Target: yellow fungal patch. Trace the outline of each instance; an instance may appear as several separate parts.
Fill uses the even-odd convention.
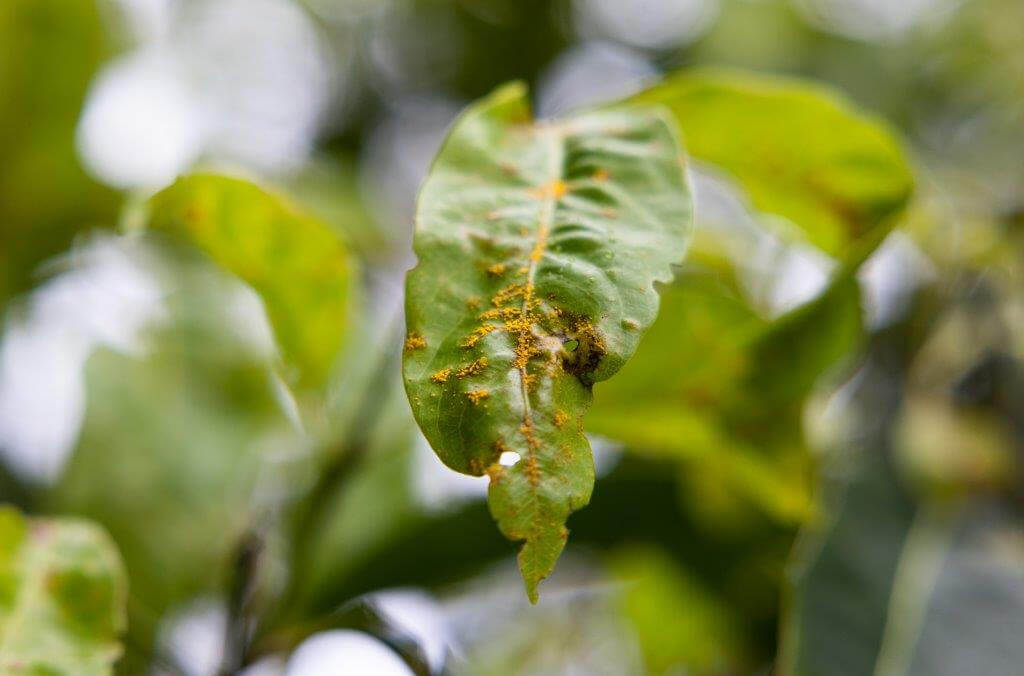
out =
[[[499,328],[497,325],[485,324],[474,329],[470,335],[463,339],[460,345],[465,348],[469,348],[473,347],[485,336]]]
[[[486,271],[490,275],[495,277],[500,276],[504,274],[506,270],[506,265],[503,263],[498,263],[488,267]]]
[[[532,389],[535,384],[538,377],[536,374],[526,373],[523,377],[523,381],[525,386],[528,391]]]
[[[488,366],[488,361],[486,357],[481,357],[461,368],[456,373],[457,378],[463,378],[477,374]]]
[[[569,420],[569,416],[563,411],[559,410],[555,412],[554,419],[554,423],[556,427],[562,427]]]
[[[547,239],[548,231],[545,226],[538,231],[538,236],[530,257],[531,262],[538,262],[543,256],[547,246]]]
[[[592,178],[596,181],[602,182],[607,181],[610,177],[610,172],[606,169],[600,168],[595,171]]]
[[[563,179],[554,179],[548,183],[533,189],[529,191],[531,196],[537,199],[558,199],[562,197],[568,192],[569,188],[568,184]]]
[[[482,401],[490,396],[489,391],[480,389],[466,392],[466,396],[474,405],[478,405]]]
[[[410,332],[405,339],[404,348],[405,351],[411,351],[426,348],[426,341],[418,332]]]
[[[481,298],[474,296],[467,299],[466,304],[469,310],[474,310],[478,309],[481,303]]]
[[[500,319],[507,321],[520,317],[522,313],[521,309],[516,307],[507,307],[496,308],[485,311],[478,316],[478,319],[482,321]]]
[[[491,302],[496,307],[504,305],[516,298],[522,297],[525,291],[526,286],[522,284],[512,284],[501,289],[492,297]]]
[[[431,375],[431,381],[438,384],[442,384],[447,381],[451,373],[451,368],[445,368]]]

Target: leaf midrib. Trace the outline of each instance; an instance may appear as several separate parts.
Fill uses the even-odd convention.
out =
[[[564,136],[560,128],[553,126],[538,127],[538,131],[547,147],[548,155],[548,176],[546,182],[542,184],[543,198],[534,245],[530,250],[527,272],[526,291],[523,296],[521,311],[524,318],[530,316],[529,306],[535,291],[535,280],[537,267],[547,251],[547,240],[553,223],[556,206],[560,198],[558,192],[550,188],[564,179]],[[536,468],[536,448],[538,444],[534,436],[533,417],[529,394],[528,361],[518,369],[520,381],[520,389],[523,402],[523,433],[526,439],[529,467]],[[527,471],[527,475],[532,491],[535,495],[537,481],[534,471]],[[530,331],[535,327],[531,324]]]

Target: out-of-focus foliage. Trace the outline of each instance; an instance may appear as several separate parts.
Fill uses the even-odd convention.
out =
[[[152,645],[157,621],[166,611],[198,595],[215,593],[228,574],[229,558],[236,543],[258,515],[264,502],[295,478],[304,447],[280,407],[265,346],[254,345],[250,336],[240,335],[237,318],[258,305],[236,282],[195,256],[169,255],[166,262],[168,322],[150,332],[148,353],[142,357],[99,351],[87,364],[88,402],[84,424],[73,459],[49,496],[50,508],[87,516],[105,525],[121,548],[131,582],[132,603],[128,659],[137,659],[140,647]],[[130,434],[123,433],[124,419],[132,420]]]
[[[1017,673],[1022,657],[1022,327],[1024,7],[1019,0],[473,0],[5,0],[0,7],[0,495],[30,516],[1,521],[94,530],[76,519],[89,517],[114,538],[128,573],[127,632],[103,638],[119,673],[233,673],[248,665],[295,674],[291,651],[321,629],[356,626],[410,656],[410,668],[437,674],[915,674]],[[459,109],[512,79],[528,82],[540,117],[640,102],[659,104],[676,119],[691,172],[696,232],[688,257],[661,295],[660,313],[628,364],[598,391],[582,426],[594,451],[596,481],[589,505],[568,518],[571,537],[538,605],[529,605],[514,565],[516,547],[495,528],[486,500],[488,478],[451,473],[431,453],[401,392],[401,279],[411,265],[415,193]],[[158,196],[101,187],[79,165],[97,179],[156,189],[151,177],[187,176]],[[327,664],[331,670],[373,674],[351,643]],[[183,216],[203,199],[219,209],[198,231]],[[158,226],[96,239],[89,230],[144,224],[149,217]],[[306,262],[340,253],[328,283]],[[381,613],[353,626],[352,616],[371,604]],[[102,238],[104,255],[80,257]]]
[[[748,638],[743,636],[743,623],[723,600],[704,589],[701,582],[657,549],[633,548],[613,553],[610,566],[619,581],[626,586],[621,600],[625,615],[635,626],[644,656],[645,664],[650,673],[671,673],[675,670],[686,669],[699,673],[727,673],[751,668],[745,651]]]
[[[126,576],[116,546],[101,528],[78,519],[28,519],[12,507],[0,504],[0,671],[6,674],[77,673],[87,675],[109,674],[122,651],[119,639],[125,627]]]
[[[1013,673],[1024,657],[1017,637],[1024,626],[1020,502],[1024,376],[1022,350],[1020,240],[1012,225],[992,224],[1007,235],[988,247],[984,272],[964,260],[953,283],[931,289],[903,322],[876,337],[858,374],[832,398],[842,400],[825,474],[825,521],[810,526],[795,554],[791,598],[782,635],[782,673],[957,674],[969,669],[989,673]]]
[[[0,151],[0,310],[13,295],[30,288],[38,264],[68,248],[74,233],[89,226],[111,226],[117,207],[116,194],[92,181],[81,168],[75,154],[75,128],[88,84],[109,50],[98,7],[94,0],[9,0],[0,11]]]
[[[637,103],[666,105],[682,129],[687,154],[725,172],[742,186],[753,205],[760,211],[785,218],[797,227],[803,238],[830,255],[846,260],[860,260],[877,244],[892,225],[891,216],[905,205],[912,187],[911,173],[901,147],[886,124],[855,109],[840,95],[823,87],[777,78],[713,71],[680,72],[634,98]]]
[[[862,335],[858,289],[849,272],[880,240],[908,198],[911,181],[908,165],[895,139],[883,126],[853,111],[832,92],[802,84],[727,73],[680,74],[636,98],[640,101],[656,101],[668,105],[682,128],[688,152],[733,177],[762,211],[786,218],[791,225],[781,236],[810,242],[849,263],[818,298],[773,321],[763,317],[736,279],[744,272],[722,255],[730,249],[729,233],[707,227],[698,229],[694,256],[699,262],[664,292],[661,312],[638,354],[615,381],[598,391],[587,425],[594,431],[624,442],[639,452],[666,454],[688,461],[683,472],[703,475],[691,480],[758,506],[784,521],[800,521],[812,511],[809,474],[800,421],[802,402],[820,375],[858,345]],[[696,504],[707,503],[707,496],[690,491]]]
[[[550,573],[569,536],[563,524],[571,512],[587,504],[593,485],[593,462],[581,423],[595,383],[611,377],[632,354],[657,312],[656,282],[665,283],[685,252],[692,219],[691,200],[673,127],[656,109],[594,113],[533,125],[524,87],[512,84],[495,92],[462,115],[441,149],[420,194],[414,245],[419,261],[407,280],[404,376],[412,410],[425,435],[446,465],[466,474],[490,476],[489,505],[504,535],[524,541],[518,558],[530,599],[537,601],[537,584]],[[508,466],[500,463],[503,453],[516,453],[521,460]]]
[[[322,385],[336,360],[348,328],[353,302],[353,261],[336,233],[323,223],[308,216],[283,200],[244,180],[215,175],[199,174],[183,178],[150,200],[150,228],[170,232],[204,251],[211,259],[252,286],[262,297],[286,366],[295,373],[288,372],[289,380],[310,388]]]

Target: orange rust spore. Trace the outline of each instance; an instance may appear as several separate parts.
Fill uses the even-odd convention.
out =
[[[498,326],[490,324],[485,324],[475,328],[468,336],[461,341],[460,345],[464,348],[472,348],[485,336],[498,329]]]
[[[466,396],[474,405],[478,405],[482,401],[490,396],[489,392],[486,390],[479,389],[481,390],[474,390],[466,392]]]
[[[488,361],[486,357],[481,357],[466,365],[456,371],[456,376],[459,378],[463,378],[474,375],[485,369],[488,365]]]
[[[451,373],[451,368],[445,368],[438,371],[431,376],[431,381],[438,384],[442,384],[447,381]]]
[[[410,332],[407,336],[404,343],[404,351],[411,351],[426,348],[426,342],[422,335],[417,332]]]
[[[558,199],[562,197],[568,192],[569,188],[568,184],[563,179],[555,179],[546,184],[537,187],[530,190],[528,194],[537,199]]]

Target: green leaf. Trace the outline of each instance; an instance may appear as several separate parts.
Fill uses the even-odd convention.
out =
[[[566,517],[589,501],[594,479],[593,461],[580,421],[591,400],[591,385],[612,376],[629,357],[659,309],[655,282],[667,282],[684,253],[691,220],[690,194],[673,126],[658,110],[598,112],[551,123],[532,123],[524,86],[507,85],[469,109],[457,122],[436,159],[419,197],[414,247],[420,262],[408,275],[406,297],[407,336],[404,363],[406,389],[418,424],[441,459],[458,472],[490,476],[489,503],[500,528],[509,539],[525,541],[518,558],[530,598],[536,600],[538,582],[550,573],[567,539]],[[511,468],[498,463],[503,452],[516,453],[522,459]]]
[[[634,98],[636,104],[662,104],[672,112],[683,134],[688,155],[725,172],[741,186],[757,210],[783,217],[801,229],[807,240],[828,254],[846,261],[862,259],[877,245],[892,226],[891,216],[902,210],[912,192],[913,177],[897,137],[884,122],[855,109],[843,96],[828,88],[803,81],[736,71],[707,69],[681,72]]]
[[[118,639],[125,627],[126,577],[115,545],[106,533],[91,523],[73,519],[27,519],[12,507],[0,505],[0,673],[41,673],[109,674],[122,649]]]
[[[181,179],[151,199],[151,228],[170,232],[205,252],[213,261],[252,286],[262,298],[285,363],[296,372],[288,379],[304,387],[314,388],[322,386],[343,345],[353,305],[354,264],[341,240],[327,225],[303,213],[282,198],[244,180],[211,174],[194,174]]]

